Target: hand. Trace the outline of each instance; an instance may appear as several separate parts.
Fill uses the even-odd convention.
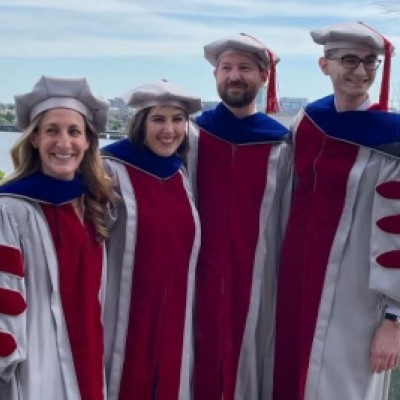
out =
[[[384,319],[376,332],[371,344],[370,351],[370,366],[371,372],[380,373],[395,368],[399,362],[400,346],[400,328],[394,325],[394,322]]]

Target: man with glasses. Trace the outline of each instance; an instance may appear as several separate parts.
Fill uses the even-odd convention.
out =
[[[282,248],[278,287],[276,345],[274,379],[274,400],[387,400],[390,372],[399,361],[400,342],[400,225],[398,221],[400,190],[400,115],[387,112],[390,64],[393,47],[381,34],[361,23],[345,23],[312,31],[311,36],[316,43],[324,46],[324,55],[318,60],[321,71],[332,80],[333,94],[309,104],[297,117],[293,126],[295,182],[291,208]],[[372,104],[368,92],[375,79],[382,55],[384,59],[379,103]]]

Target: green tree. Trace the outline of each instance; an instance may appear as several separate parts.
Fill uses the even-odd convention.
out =
[[[396,369],[392,371],[391,383],[389,395],[389,400],[399,400],[400,398],[400,367],[397,367]]]
[[[10,111],[6,111],[6,112],[3,117],[7,120],[10,124],[14,122],[14,116]]]
[[[110,130],[117,131],[121,130],[122,126],[122,124],[120,120],[115,118],[111,118],[108,122],[108,129]]]

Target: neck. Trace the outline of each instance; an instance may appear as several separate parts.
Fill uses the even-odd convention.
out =
[[[225,103],[223,104],[238,118],[244,118],[248,116],[252,115],[256,113],[256,110],[255,103],[251,103],[250,105],[244,107],[236,108],[230,106]]]
[[[347,111],[351,111],[359,109],[362,104],[368,99],[368,94],[367,94],[360,96],[348,98],[344,98],[335,94],[335,106],[337,111],[340,112]]]

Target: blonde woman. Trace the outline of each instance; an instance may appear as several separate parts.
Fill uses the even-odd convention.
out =
[[[102,309],[105,273],[104,240],[108,235],[103,221],[107,206],[111,199],[111,182],[102,169],[98,148],[97,133],[105,129],[108,105],[104,100],[94,97],[85,79],[68,79],[42,76],[31,92],[14,97],[18,125],[25,130],[11,152],[15,170],[0,187],[0,399],[5,400],[39,399],[44,400],[103,400],[106,395],[104,388]]]

